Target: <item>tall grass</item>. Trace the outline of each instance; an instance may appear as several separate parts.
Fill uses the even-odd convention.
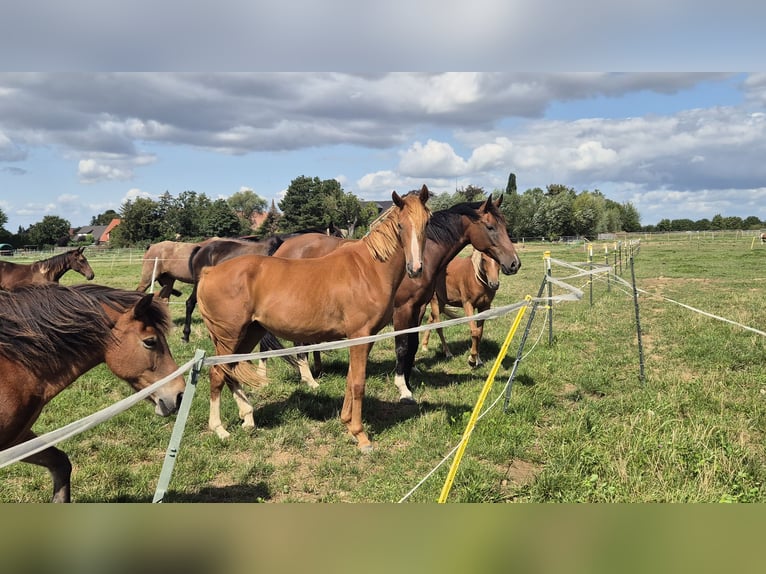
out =
[[[583,300],[553,305],[553,342],[549,345],[546,309],[540,308],[531,327],[506,412],[503,408],[504,390],[522,333],[517,333],[484,407],[490,407],[478,422],[456,476],[448,502],[764,502],[765,460],[766,341],[758,334],[679,306],[670,299],[760,330],[766,326],[763,304],[766,249],[745,236],[645,237],[634,263],[638,286],[645,365],[645,381],[639,380],[639,357],[631,289],[597,278],[590,306],[586,277],[571,280],[586,292]],[[270,385],[251,392],[257,428],[252,434],[241,430],[231,395],[224,391],[221,416],[233,435],[223,443],[207,428],[208,398],[207,372],[201,377],[166,502],[394,502],[400,500],[430,472],[434,473],[406,498],[407,502],[436,502],[451,461],[447,455],[457,445],[493,361],[513,319],[513,314],[487,322],[480,354],[486,365],[474,370],[467,365],[469,334],[465,324],[445,330],[455,357],[444,359],[434,338],[428,351],[418,351],[419,373],[412,376],[418,405],[399,406],[393,382],[394,350],[392,338],[375,344],[369,364],[363,417],[376,447],[371,455],[359,454],[338,419],[344,393],[347,351],[339,350],[324,354],[325,373],[316,392],[301,385],[295,372],[280,360],[269,360]],[[140,404],[114,419],[59,445],[74,462],[72,499],[77,502],[151,501],[174,420],[155,417],[148,405]],[[91,413],[129,394],[129,389],[102,365],[89,372],[47,406],[35,428],[41,434]],[[545,272],[542,255],[549,248],[554,259],[584,263],[587,254],[583,245],[526,243],[520,252],[524,266],[517,276],[503,277],[495,306],[506,305],[536,294]],[[45,470],[19,463],[0,470],[0,501],[48,501],[52,488]],[[88,255],[99,283],[134,289],[140,274],[140,252]],[[190,345],[180,342],[184,296],[170,304],[176,326],[169,342],[179,364],[191,358],[198,347],[213,352],[202,321],[195,312]],[[603,263],[603,243],[595,243],[594,262]],[[571,271],[553,265],[553,277],[571,275]],[[69,272],[61,282],[78,283],[82,277]],[[622,277],[631,279],[627,260],[623,260]]]

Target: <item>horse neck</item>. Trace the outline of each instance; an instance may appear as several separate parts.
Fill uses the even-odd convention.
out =
[[[35,271],[42,273],[48,281],[58,282],[63,275],[70,269],[69,260],[65,257],[59,256],[55,256],[49,259],[35,262],[33,265],[35,267]]]

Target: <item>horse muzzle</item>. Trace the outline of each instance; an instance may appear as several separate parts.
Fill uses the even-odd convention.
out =
[[[511,265],[501,264],[501,270],[504,275],[509,275],[516,274],[520,270],[521,264],[520,259],[516,258],[512,260]]]
[[[407,275],[411,278],[419,278],[423,272],[423,268],[422,263],[416,268],[410,263],[406,264]]]
[[[155,413],[159,416],[166,417],[178,411],[183,397],[183,393],[179,393],[175,399],[174,405],[172,400],[168,400],[165,398],[157,398],[155,405]]]

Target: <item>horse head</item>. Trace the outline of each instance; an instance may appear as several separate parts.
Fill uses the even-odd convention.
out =
[[[431,214],[426,204],[430,196],[428,187],[424,184],[419,192],[411,192],[402,197],[394,191],[392,195],[393,202],[399,209],[399,235],[401,244],[404,248],[407,274],[412,278],[418,278],[423,272],[423,254],[426,237],[425,229]]]
[[[83,275],[88,280],[94,279],[95,274],[89,263],[83,253],[85,247],[83,246],[68,252],[68,262],[71,269]]]
[[[470,232],[470,240],[474,248],[487,254],[493,259],[499,263],[503,274],[508,275],[517,273],[522,265],[514,245],[509,236],[505,218],[499,209],[502,203],[502,194],[497,200],[493,201],[492,197],[488,197],[481,205],[478,210],[479,217],[474,223]]]

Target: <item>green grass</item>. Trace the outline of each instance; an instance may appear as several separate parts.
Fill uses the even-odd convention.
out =
[[[545,310],[540,308],[532,325],[507,412],[503,412],[503,392],[522,333],[515,337],[484,407],[501,398],[478,423],[459,468],[448,501],[459,502],[765,502],[766,346],[763,336],[669,303],[665,297],[758,329],[766,327],[764,305],[766,247],[734,234],[692,238],[677,236],[644,237],[634,265],[639,288],[649,292],[639,296],[646,380],[641,384],[632,295],[625,287],[596,280],[592,307],[585,278],[570,280],[585,291],[584,300],[553,305],[553,344],[549,346]],[[208,379],[203,371],[166,500],[170,502],[396,502],[405,495],[457,445],[495,357],[513,319],[513,314],[486,323],[481,355],[486,365],[472,371],[467,365],[468,329],[464,324],[445,330],[455,358],[443,359],[434,336],[428,352],[418,351],[419,374],[413,376],[418,406],[399,406],[393,382],[394,356],[392,338],[375,344],[369,365],[363,418],[376,448],[371,455],[361,455],[349,440],[338,418],[345,385],[346,351],[340,350],[324,354],[325,373],[316,392],[300,384],[295,373],[280,360],[269,360],[270,385],[250,392],[257,428],[252,434],[241,430],[231,394],[224,390],[221,416],[233,436],[223,443],[207,428]],[[58,445],[69,454],[74,466],[72,496],[74,502],[151,501],[174,420],[155,417],[149,404],[141,403],[122,415]],[[128,395],[130,390],[102,365],[89,372],[47,406],[35,427],[41,434],[87,415]],[[550,249],[555,260],[585,261],[583,245],[527,244],[519,251],[524,265],[517,276],[503,277],[496,307],[536,294],[544,273],[542,251]],[[19,462],[0,470],[0,502],[46,502],[52,491],[46,470]],[[99,283],[133,289],[140,275],[140,252],[88,254]],[[199,315],[195,312],[191,345],[180,342],[185,296],[170,304],[176,327],[169,340],[178,364],[191,358],[198,347],[213,352]],[[408,498],[409,502],[436,502],[451,462],[450,458]],[[603,263],[603,243],[595,243],[595,262]],[[69,272],[61,282],[77,283],[83,278]],[[570,275],[570,270],[553,266],[554,277]],[[621,276],[630,281],[630,269],[624,264]]]

